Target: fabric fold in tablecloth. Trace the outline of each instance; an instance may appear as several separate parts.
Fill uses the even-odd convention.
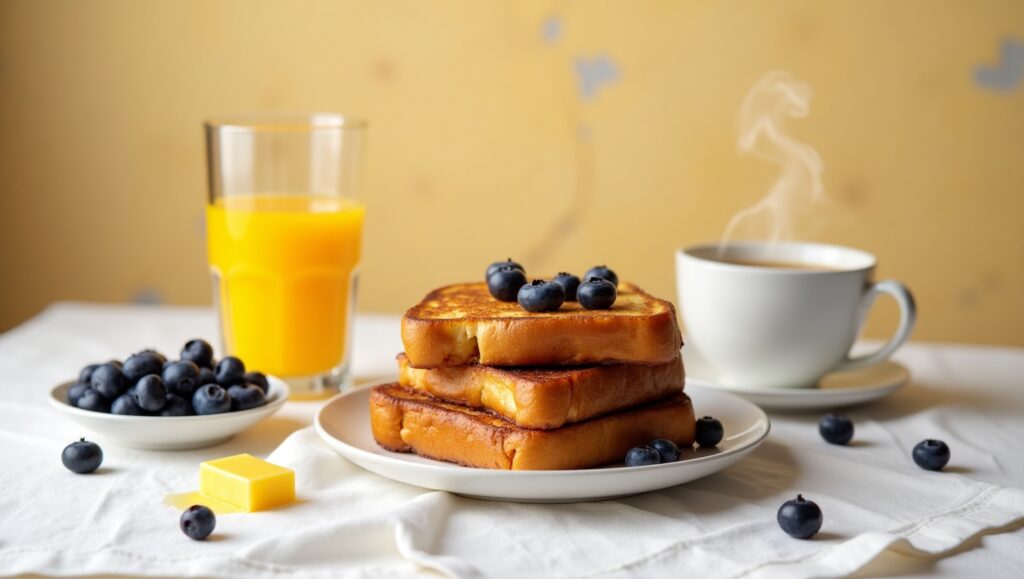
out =
[[[219,447],[185,452],[147,452],[120,448],[101,440],[106,456],[102,473],[78,476],[60,466],[60,450],[81,432],[45,406],[46,390],[85,362],[139,348],[130,328],[146,318],[149,344],[168,351],[193,334],[204,318],[156,309],[148,318],[136,311],[75,309],[68,306],[0,337],[0,531],[0,573],[258,577],[350,577],[433,574],[467,577],[624,577],[628,576],[777,577],[842,576],[858,569],[889,548],[923,557],[953,550],[977,534],[1024,521],[1024,453],[1018,405],[989,391],[961,389],[955,370],[929,378],[930,385],[915,384],[886,402],[850,411],[857,428],[852,446],[830,446],[817,435],[816,415],[775,416],[769,440],[749,458],[715,475],[667,490],[605,502],[541,505],[481,501],[409,486],[373,475],[335,454],[308,425],[317,405],[290,403],[276,416]],[[191,542],[178,529],[178,512],[162,504],[163,495],[195,489],[199,461],[247,451],[297,471],[298,504],[265,512],[221,515],[211,541]],[[775,524],[776,508],[799,492],[822,507],[826,523],[816,539],[802,542],[784,535]],[[945,472],[923,471],[908,456],[913,444],[930,436],[950,444],[953,457]],[[988,362],[977,375],[993,384],[1024,373],[1024,367],[997,375]],[[393,363],[394,342],[377,343],[383,365]],[[93,336],[92,327],[103,321],[104,335]],[[1003,358],[1023,367],[1020,357]]]
[[[4,572],[85,573],[111,572],[146,575],[292,576],[313,577],[416,573],[417,566],[457,577],[567,576],[576,577],[656,576],[672,571],[695,571],[710,577],[792,577],[837,576],[853,572],[896,543],[922,554],[945,552],[985,529],[1002,527],[1024,517],[1024,490],[969,481],[956,473],[909,473],[925,479],[916,491],[919,505],[900,505],[879,496],[874,505],[857,505],[822,490],[806,493],[824,507],[826,524],[817,540],[801,541],[787,537],[775,527],[774,510],[788,495],[767,487],[759,500],[737,495],[756,483],[744,465],[683,487],[614,501],[556,505],[534,505],[483,501],[415,488],[379,478],[336,456],[308,426],[289,437],[268,459],[298,471],[300,504],[264,513],[222,515],[213,542],[192,543],[176,529],[177,512],[157,503],[161,491],[145,478],[136,486],[131,469],[118,469],[86,480],[108,488],[100,505],[61,515],[40,499],[30,509],[3,510],[4,543],[0,545],[0,567]],[[885,490],[888,481],[880,472],[860,466],[851,469],[850,482]],[[76,485],[62,475],[40,484],[39,496],[72,492]],[[37,517],[50,517],[46,527],[22,537],[10,537],[8,529],[28,527]],[[753,473],[771,467],[771,449],[767,457],[754,456],[745,463]]]

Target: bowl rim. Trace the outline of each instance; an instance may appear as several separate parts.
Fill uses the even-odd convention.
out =
[[[286,403],[291,392],[289,386],[283,379],[267,374],[267,378],[270,385],[267,404],[246,410],[203,415],[175,416],[152,416],[118,415],[109,413],[86,410],[72,406],[66,399],[66,391],[78,381],[74,380],[61,383],[50,389],[48,399],[51,405],[59,410],[73,415],[104,420],[127,422],[149,422],[153,419],[161,419],[161,423],[182,422],[193,422],[231,417],[241,417],[253,415],[265,412],[269,410],[275,411]]]

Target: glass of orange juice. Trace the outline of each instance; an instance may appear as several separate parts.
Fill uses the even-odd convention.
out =
[[[365,123],[332,113],[215,120],[206,123],[209,181],[207,216],[208,251],[224,352],[241,358],[248,368],[279,376],[289,381],[293,398],[319,397],[346,388],[350,382],[351,330],[355,308],[365,206],[360,201],[362,161],[365,143]]]

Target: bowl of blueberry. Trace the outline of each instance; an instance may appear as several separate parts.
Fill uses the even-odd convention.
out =
[[[103,440],[127,447],[152,450],[178,450],[200,448],[219,444],[276,412],[288,399],[289,389],[284,380],[247,369],[243,361],[231,355],[215,360],[212,347],[205,340],[195,339],[185,343],[178,359],[173,360],[154,350],[144,350],[131,355],[123,361],[113,360],[83,367],[77,379],[57,386],[51,390],[50,402],[59,411]]]

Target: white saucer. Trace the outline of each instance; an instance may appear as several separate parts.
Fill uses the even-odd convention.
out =
[[[597,500],[646,492],[674,486],[712,474],[740,460],[760,445],[768,434],[770,423],[764,412],[753,404],[728,393],[702,390],[690,393],[697,414],[714,416],[723,423],[726,437],[716,449],[698,449],[685,451],[682,459],[678,462],[642,467],[613,467],[582,470],[550,471],[509,471],[472,468],[424,458],[412,454],[394,453],[380,448],[372,438],[369,416],[369,389],[361,389],[336,396],[323,405],[316,418],[316,429],[325,442],[344,457],[372,472],[407,484],[479,498],[523,502],[569,502]]]
[[[814,388],[763,388],[725,385],[705,377],[712,375],[695,355],[685,359],[687,373],[686,380],[687,391],[691,392],[690,388],[732,392],[764,408],[776,410],[818,410],[857,405],[885,398],[910,381],[910,371],[899,363],[888,361],[862,369],[826,374]]]

